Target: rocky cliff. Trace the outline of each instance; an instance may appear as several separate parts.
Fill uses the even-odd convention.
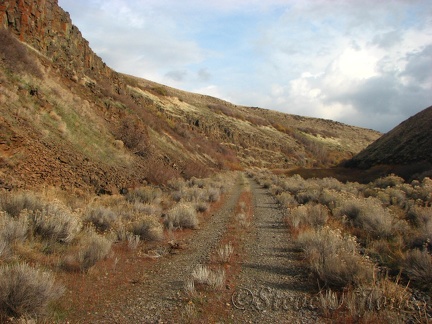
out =
[[[119,75],[108,67],[91,49],[87,40],[83,38],[81,33],[77,27],[72,24],[69,14],[59,7],[57,0],[17,0],[15,1],[3,1],[0,5],[0,27],[10,29],[23,42],[27,44],[51,60],[55,67],[61,69],[63,73],[74,81],[83,80],[84,76],[96,79],[100,79],[101,77],[108,78],[114,81],[119,79]]]

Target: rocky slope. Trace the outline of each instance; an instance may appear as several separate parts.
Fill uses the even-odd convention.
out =
[[[432,106],[427,108],[406,120],[374,142],[350,160],[347,165],[353,167],[368,168],[379,165],[386,165],[397,166],[410,176],[416,173],[427,172],[432,173]]]
[[[116,192],[143,182],[165,182],[174,177],[201,176],[219,169],[237,169],[254,166],[283,169],[299,166],[329,166],[351,157],[380,136],[377,132],[326,120],[284,114],[264,109],[238,106],[212,97],[185,92],[146,80],[118,73],[109,68],[92,50],[77,28],[55,0],[15,0],[0,3],[0,103],[2,112],[0,120],[0,186],[7,188],[30,188],[51,185],[69,190],[90,190],[100,192]]]

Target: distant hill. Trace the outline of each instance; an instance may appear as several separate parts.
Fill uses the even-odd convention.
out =
[[[407,177],[417,174],[426,172],[432,176],[432,106],[427,108],[406,120],[374,142],[345,164],[350,167],[369,168],[376,166],[386,165],[394,169],[395,172],[398,172]]]
[[[114,193],[144,182],[163,183],[175,177],[203,176],[216,171],[260,167],[275,169],[287,169],[297,167],[328,167],[350,158],[382,135],[375,131],[347,125],[333,121],[287,114],[259,108],[239,106],[213,97],[186,92],[132,76],[122,74],[112,70],[92,50],[70,18],[58,5],[56,0],[3,1],[0,8],[0,188],[30,188],[53,185],[68,190],[90,190],[102,193]]]

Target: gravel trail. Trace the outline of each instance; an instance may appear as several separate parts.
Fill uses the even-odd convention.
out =
[[[306,270],[301,264],[300,254],[295,248],[290,238],[288,230],[284,220],[284,213],[268,190],[261,187],[254,181],[250,179],[251,189],[253,194],[254,212],[253,220],[254,230],[246,239],[246,254],[236,291],[232,296],[233,312],[231,320],[235,322],[258,323],[304,323],[317,322],[318,318],[311,306],[311,297],[308,293],[314,289],[306,276]]]
[[[108,303],[105,308],[91,318],[91,323],[175,323],[182,322],[182,313],[184,306],[182,302],[184,283],[190,277],[193,270],[198,264],[205,264],[208,260],[212,248],[216,246],[226,229],[228,220],[233,213],[241,192],[240,177],[227,197],[225,204],[202,225],[191,238],[187,248],[174,255],[168,256],[162,260],[157,261],[154,266],[140,274],[134,275],[143,279],[135,284],[125,288],[129,289],[127,296],[123,299],[116,298]]]

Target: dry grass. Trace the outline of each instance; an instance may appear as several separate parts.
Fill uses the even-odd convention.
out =
[[[231,257],[234,252],[234,248],[231,242],[229,242],[229,243],[222,246],[217,249],[217,252],[216,257],[218,262],[223,263],[227,263],[229,262]]]
[[[223,269],[211,270],[208,266],[202,265],[197,265],[195,269],[193,270],[192,274],[192,278],[194,282],[195,287],[198,285],[208,287],[212,289],[221,289],[225,282],[225,272]]]

